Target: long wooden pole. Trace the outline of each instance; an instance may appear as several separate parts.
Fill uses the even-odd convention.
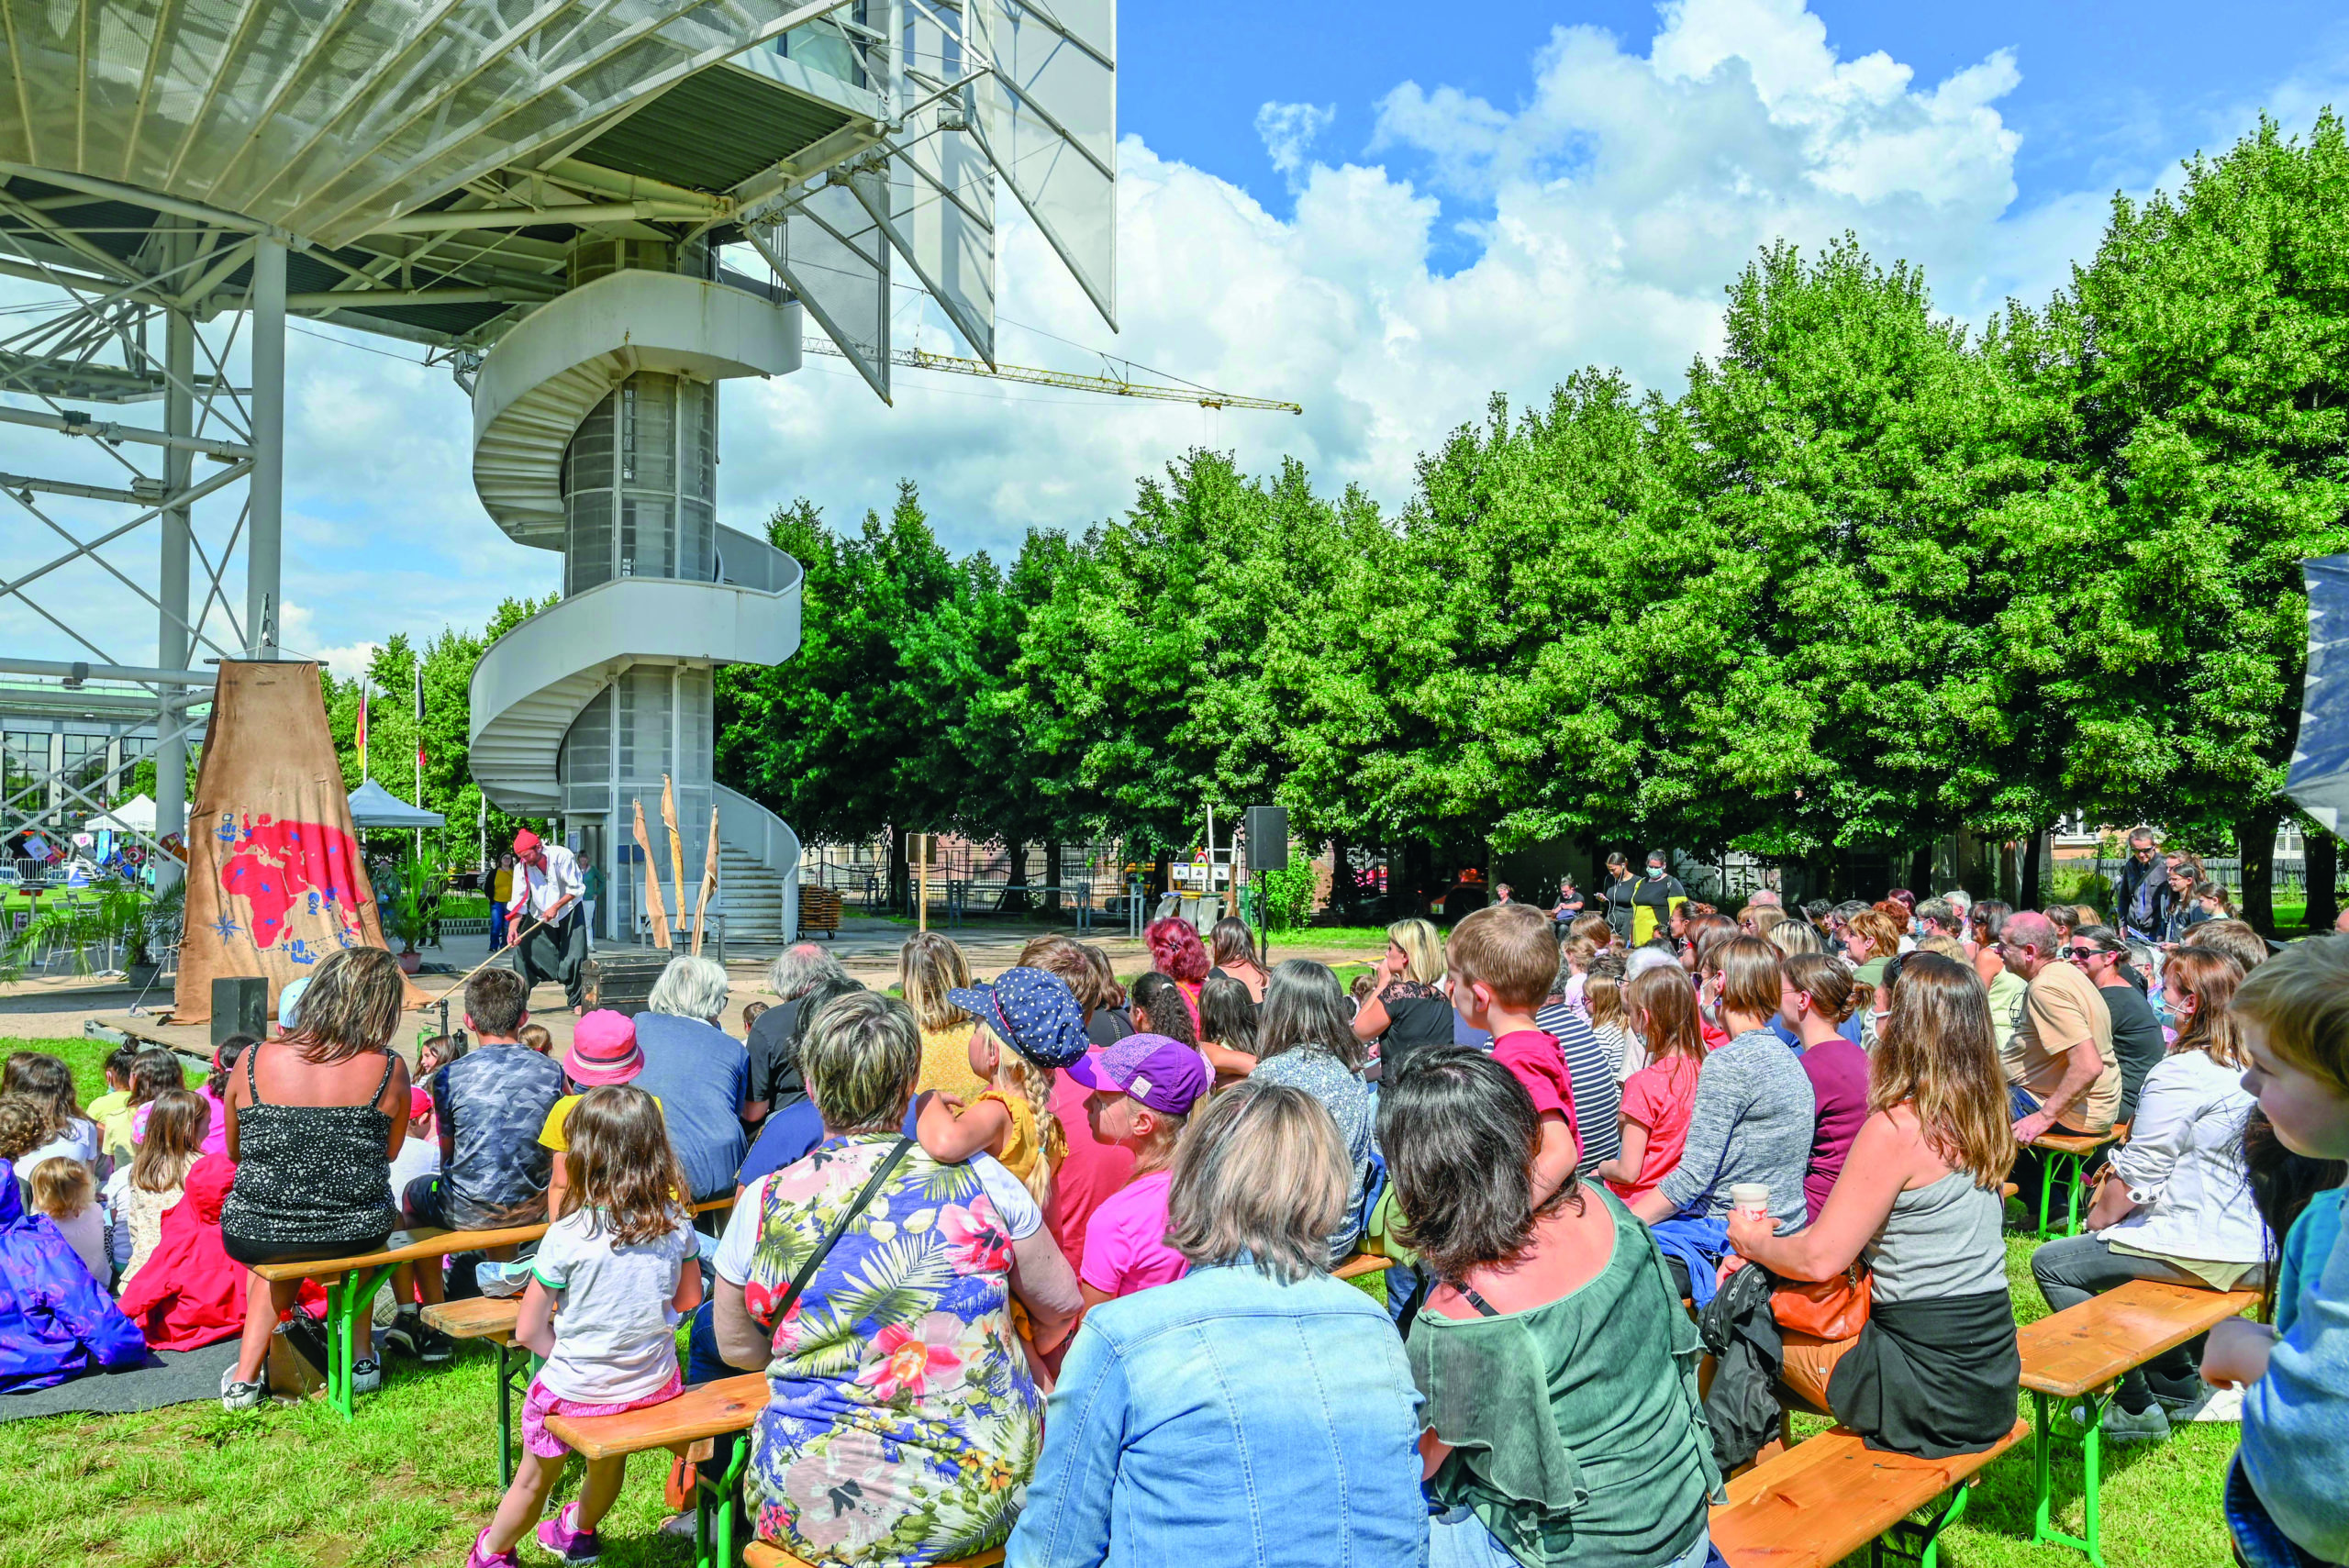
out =
[[[646,878],[647,907],[654,946],[660,949],[670,949],[673,943],[657,867],[651,847],[641,799],[637,797],[634,804],[634,839],[643,858],[647,874]]]
[[[718,880],[719,862],[719,841],[717,806],[712,803],[710,824],[704,870],[694,915],[694,925],[691,951],[696,957],[701,953],[704,940],[707,906]]]
[[[685,885],[683,876],[682,840],[671,777],[664,773],[662,804],[662,817],[667,833],[672,864],[677,917],[682,926],[686,906]]]

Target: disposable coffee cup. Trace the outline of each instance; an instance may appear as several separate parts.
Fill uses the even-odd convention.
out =
[[[1731,1184],[1730,1191],[1732,1209],[1765,1217],[1768,1212],[1769,1189],[1765,1184],[1741,1183]]]

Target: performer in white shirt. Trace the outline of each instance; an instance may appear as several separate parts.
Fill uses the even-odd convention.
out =
[[[533,985],[543,980],[560,980],[574,1015],[584,1010],[585,979],[583,968],[588,953],[587,924],[583,907],[584,885],[575,854],[560,844],[546,844],[534,833],[525,828],[518,833],[513,849],[518,862],[508,920],[508,945],[515,947],[520,971]]]

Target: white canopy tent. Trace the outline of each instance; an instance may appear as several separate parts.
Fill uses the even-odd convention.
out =
[[[156,827],[156,804],[150,796],[142,794],[89,819],[84,826],[87,831],[130,831],[151,834]]]
[[[446,823],[444,815],[422,809],[396,797],[372,777],[350,794],[349,802],[353,827],[360,829],[440,828]]]

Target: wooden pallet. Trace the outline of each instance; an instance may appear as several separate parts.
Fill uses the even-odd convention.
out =
[[[831,935],[836,934],[840,929],[843,908],[843,896],[836,891],[820,887],[802,885],[799,892],[799,928],[803,934],[820,931]]]

